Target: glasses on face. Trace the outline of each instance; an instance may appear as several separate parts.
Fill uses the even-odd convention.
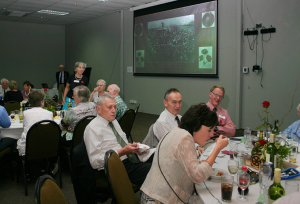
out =
[[[210,92],[212,93],[217,97],[220,97],[218,98],[223,99],[225,97],[220,95],[214,93],[215,92]]]

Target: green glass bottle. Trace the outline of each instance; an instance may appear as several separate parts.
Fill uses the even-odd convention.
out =
[[[281,197],[285,196],[285,191],[283,187],[282,188],[280,181],[281,183],[281,170],[280,168],[276,168],[275,171],[274,181],[273,185],[270,186],[268,191],[269,195],[268,204],[271,204]]]
[[[72,108],[72,105],[70,97],[67,105],[69,107],[67,108]]]
[[[277,149],[275,145],[274,146],[275,136],[274,134],[270,134],[270,139],[267,146],[266,157],[266,162],[272,162],[274,166],[274,170],[276,168],[277,164],[276,153],[277,155]]]
[[[259,139],[259,140],[263,139],[263,130],[260,130]]]

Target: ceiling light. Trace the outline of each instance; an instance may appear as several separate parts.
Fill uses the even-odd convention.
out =
[[[98,1],[107,2],[107,0],[106,0],[100,0]]]
[[[70,13],[66,12],[54,11],[50,10],[41,10],[37,12],[39,13],[43,13],[57,15],[66,15]]]

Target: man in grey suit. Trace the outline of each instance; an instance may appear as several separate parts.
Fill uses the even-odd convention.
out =
[[[60,71],[58,72],[56,72],[56,78],[58,93],[58,98],[61,102],[62,99],[62,95],[63,96],[66,84],[67,81],[69,76],[69,72],[65,71],[64,70],[64,65],[60,65],[59,67]]]

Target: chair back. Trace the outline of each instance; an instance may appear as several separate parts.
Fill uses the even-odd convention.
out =
[[[135,116],[136,116],[140,106],[140,104],[138,103],[134,110],[135,112]]]
[[[61,190],[52,177],[46,174],[44,175],[39,177],[36,183],[35,188],[35,203],[38,204],[58,204],[56,203],[63,204],[67,204],[67,201]]]
[[[82,140],[83,139],[84,131],[86,127],[96,116],[92,115],[84,117],[80,120],[79,121],[74,128],[71,149],[75,148]]]
[[[132,109],[130,109],[126,111],[120,119],[119,121],[118,121],[121,128],[125,133],[127,137],[127,138],[131,136],[131,132],[133,125],[135,117],[135,111]]]
[[[4,106],[8,114],[9,116],[10,114],[10,112],[15,110],[19,110],[20,108],[20,103],[16,101],[9,101],[4,105],[6,106]]]
[[[49,120],[43,120],[38,122],[31,126],[28,132],[26,137],[26,141],[25,160],[28,160],[26,161],[41,159],[58,157],[59,149],[59,143],[61,135],[61,130],[57,123],[53,121]]]
[[[151,148],[156,148],[159,142],[158,138],[157,137],[154,133],[153,128],[154,124],[153,123],[150,127],[147,135],[144,139],[142,143],[142,144],[146,144],[147,145]]]
[[[112,150],[110,150],[105,153],[104,163],[105,173],[108,182],[113,192],[114,197],[117,202],[117,203],[128,204],[136,204],[138,203],[135,196],[133,189],[126,170],[119,156]]]

